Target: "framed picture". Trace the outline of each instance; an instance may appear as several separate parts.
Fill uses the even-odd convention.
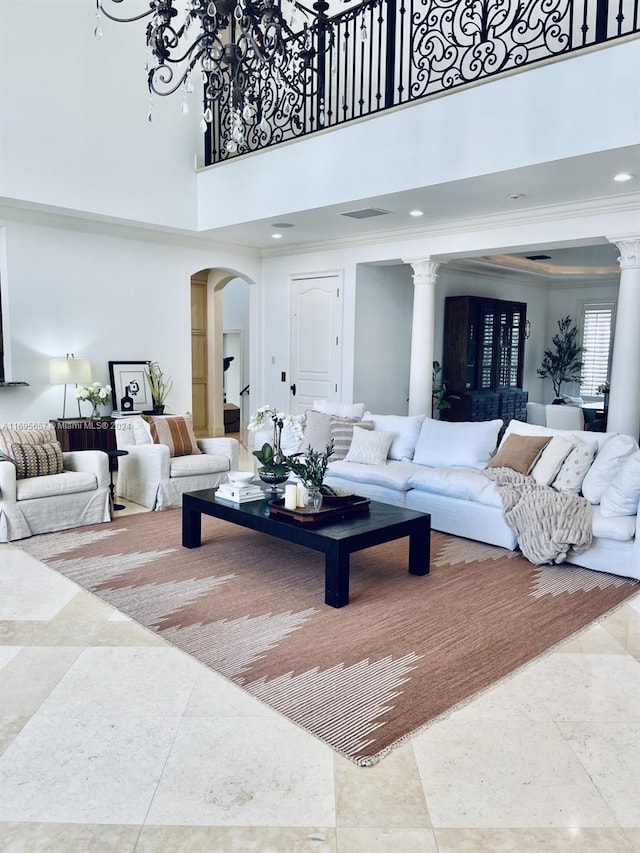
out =
[[[112,402],[114,411],[122,411],[122,399],[126,397],[133,398],[133,412],[140,412],[151,409],[153,405],[149,388],[145,379],[145,369],[149,366],[149,361],[130,361],[126,362],[114,361],[108,361],[110,381],[112,391]]]

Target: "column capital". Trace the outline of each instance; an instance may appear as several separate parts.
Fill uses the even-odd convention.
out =
[[[618,259],[621,269],[627,269],[640,268],[640,235],[622,235],[620,236],[607,236],[607,240],[613,243],[617,246],[621,253]]]
[[[412,278],[414,285],[423,284],[435,284],[440,263],[428,257],[426,258],[411,258],[403,259],[403,262],[411,265],[414,271]]]

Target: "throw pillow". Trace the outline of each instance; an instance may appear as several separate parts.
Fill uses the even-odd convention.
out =
[[[142,419],[148,423],[153,443],[169,446],[170,457],[176,457],[202,453],[197,445],[190,417],[168,416],[155,416],[141,415]]]
[[[330,417],[330,431],[334,444],[333,454],[330,458],[331,462],[345,459],[350,448],[352,441],[354,429],[356,425],[364,431],[369,431],[374,429],[374,425],[372,421],[363,421],[358,418],[346,418]]]
[[[56,442],[57,438],[54,425],[48,424],[39,429],[20,430],[4,427],[0,429],[0,454],[8,459],[13,460],[12,450],[11,449],[13,444],[35,445]]]
[[[562,464],[557,476],[552,483],[552,487],[560,492],[571,494],[579,494],[585,477],[596,455],[598,447],[597,442],[577,442]]]
[[[63,458],[60,442],[54,441],[49,443],[33,444],[14,443],[11,447],[11,454],[16,467],[16,479],[22,479],[63,473]]]
[[[504,422],[499,419],[481,422],[451,422],[432,419],[427,417],[423,422],[416,445],[413,458],[414,463],[431,467],[450,467],[461,466],[481,469],[485,467],[496,447],[499,432]]]
[[[544,449],[551,440],[551,436],[520,436],[513,433],[500,447],[496,454],[487,464],[486,468],[507,467],[525,475],[529,474]]]
[[[555,479],[565,459],[574,447],[574,443],[571,441],[558,436],[553,436],[542,452],[538,460],[531,471],[531,475],[538,485],[550,485]]]
[[[395,433],[394,438],[388,455],[390,459],[405,461],[412,461],[417,440],[426,415],[407,416],[389,415],[378,415],[367,411],[363,416],[364,420],[373,421],[375,430],[390,431]]]
[[[637,442],[629,435],[617,434],[608,438],[603,444],[585,477],[582,486],[582,495],[592,504],[599,504],[603,493],[607,487],[617,475],[627,457],[638,449]]]
[[[313,409],[320,412],[332,416],[362,419],[365,409],[365,403],[348,404],[333,400],[313,400]]]
[[[623,463],[615,479],[607,486],[602,495],[600,503],[600,512],[603,517],[628,516],[637,515],[640,502],[640,449],[627,458]]]
[[[359,425],[354,427],[351,445],[345,458],[345,462],[350,462],[373,465],[386,463],[389,450],[394,437],[394,433],[385,431],[364,429]]]
[[[330,415],[312,410],[307,410],[305,414],[305,423],[302,440],[300,446],[302,451],[306,451],[309,446],[316,452],[324,452],[331,439],[331,419]]]

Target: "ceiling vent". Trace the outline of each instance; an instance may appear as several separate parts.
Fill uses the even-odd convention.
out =
[[[340,215],[356,219],[366,219],[379,216],[387,215],[391,212],[389,211],[373,208],[366,208],[362,209],[340,214]]]
[[[527,259],[533,261],[538,261],[547,260],[551,259],[551,256],[544,254],[537,254],[539,255],[534,255],[526,256]]]

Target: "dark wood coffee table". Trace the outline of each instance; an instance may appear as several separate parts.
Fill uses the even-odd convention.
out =
[[[339,519],[312,527],[286,518],[269,516],[269,500],[249,502],[237,505],[215,500],[215,489],[207,489],[183,494],[182,503],[182,546],[195,549],[201,545],[201,519],[204,514],[310,548],[325,554],[325,604],[341,608],[349,603],[349,563],[350,553],[409,536],[409,573],[415,575],[427,575],[430,569],[430,514],[371,501],[368,514]]]

